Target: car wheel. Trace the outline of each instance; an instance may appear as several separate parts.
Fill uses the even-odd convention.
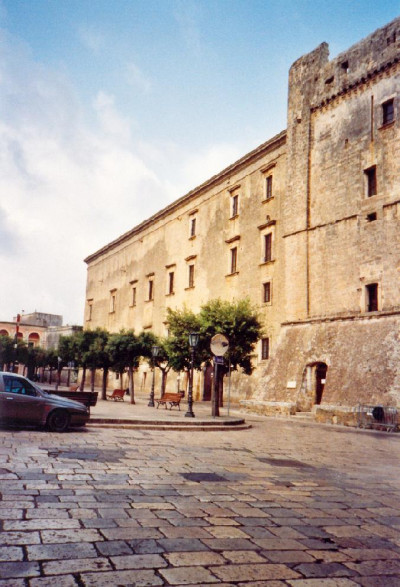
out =
[[[66,411],[62,410],[56,410],[51,412],[48,418],[47,423],[48,428],[53,432],[63,432],[67,430],[69,426],[70,419],[69,415]]]

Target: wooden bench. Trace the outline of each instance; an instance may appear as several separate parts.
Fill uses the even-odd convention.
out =
[[[114,389],[112,393],[110,394],[106,394],[107,399],[115,401],[124,401],[125,390],[123,389]]]
[[[74,385],[70,387],[69,390],[70,391],[71,391],[75,392],[79,390],[79,385]]]
[[[180,409],[180,402],[182,398],[182,394],[178,393],[170,393],[166,392],[161,398],[154,398],[157,403],[157,410],[160,404],[165,405],[166,410],[167,408],[167,404],[171,405],[170,406],[170,410],[172,407],[176,406]]]

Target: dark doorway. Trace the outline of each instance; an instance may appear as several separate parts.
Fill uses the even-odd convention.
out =
[[[211,400],[213,380],[213,365],[209,365],[204,368],[203,374],[204,372],[203,394],[202,400],[205,401],[209,401]]]
[[[322,399],[323,392],[326,380],[326,376],[328,367],[325,363],[317,363],[315,367],[316,387],[316,391],[315,402],[318,406],[321,403]]]

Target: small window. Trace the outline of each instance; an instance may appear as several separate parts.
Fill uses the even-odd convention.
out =
[[[153,279],[150,279],[148,282],[148,301],[153,301],[154,299],[154,284]]]
[[[265,235],[264,236],[264,262],[268,262],[272,260],[272,235],[273,234],[269,233]]]
[[[272,175],[268,175],[270,176],[266,177],[265,184],[265,191],[266,189],[265,195],[265,199],[271,199],[273,195],[272,190],[272,183],[273,177]]]
[[[395,100],[391,99],[382,104],[382,124],[385,125],[389,124],[394,121],[394,101]]]
[[[173,294],[174,292],[174,272],[169,272],[168,277],[168,294]]]
[[[90,321],[92,320],[93,305],[93,301],[92,300],[88,300],[88,307],[87,320]]]
[[[341,67],[344,72],[347,73],[349,72],[349,64],[348,60],[341,62]]]
[[[193,264],[192,264],[188,266],[189,273],[188,274],[188,286],[189,288],[193,288],[194,286],[194,270],[195,268]]]
[[[231,207],[231,217],[233,218],[237,216],[238,215],[239,207],[239,195],[237,194],[232,196]]]
[[[132,287],[131,294],[131,304],[132,306],[136,306],[137,300],[137,289],[136,287]]]
[[[192,217],[190,220],[190,238],[194,238],[196,235],[196,217]]]
[[[368,169],[365,170],[366,181],[366,185],[367,197],[371,197],[377,194],[377,185],[376,170],[376,166],[373,166]]]
[[[375,212],[368,214],[367,217],[366,216],[368,222],[372,222],[376,220],[377,219],[377,215],[376,212]]]
[[[235,247],[230,250],[231,257],[230,262],[230,273],[232,274],[237,272],[237,257],[238,251],[237,247]]]
[[[114,313],[116,310],[116,293],[117,292],[113,291],[111,292],[110,293],[110,307],[109,311],[110,313]]]
[[[269,338],[263,338],[261,341],[261,359],[263,360],[265,360],[269,359]]]
[[[263,298],[263,303],[267,303],[271,302],[271,284],[270,282],[267,282],[263,283],[263,295],[262,300]]]
[[[378,284],[376,283],[371,283],[373,284],[368,284],[366,287],[366,300],[367,312],[371,312],[378,311]]]

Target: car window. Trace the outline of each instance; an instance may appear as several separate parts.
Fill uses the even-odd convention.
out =
[[[5,392],[25,395],[36,396],[36,392],[33,386],[27,381],[16,377],[11,377],[3,374],[4,388]]]

